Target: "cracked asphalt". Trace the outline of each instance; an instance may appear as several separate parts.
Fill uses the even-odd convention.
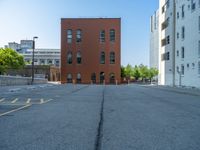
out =
[[[11,100],[17,97],[21,99],[25,98],[53,100],[43,104],[33,104],[29,107],[1,116],[0,117],[0,150],[198,150],[200,146],[200,96],[197,94],[192,94],[186,91],[181,92],[181,89],[177,90],[157,87],[134,85],[122,85],[118,86],[110,85],[105,86],[103,85],[55,85],[53,86],[30,88],[23,87],[23,89],[12,93],[0,91],[2,102],[0,102],[0,114],[5,111],[10,107],[9,111],[19,106],[14,104],[10,105],[2,104],[4,101]]]

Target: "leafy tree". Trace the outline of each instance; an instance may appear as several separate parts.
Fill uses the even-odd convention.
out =
[[[131,78],[133,75],[133,69],[131,65],[129,63],[126,67],[125,72],[127,78]]]
[[[126,77],[126,68],[123,66],[121,66],[121,76],[122,78]]]
[[[137,65],[133,68],[133,77],[136,79],[134,80],[138,80],[141,76],[140,71]]]
[[[158,70],[155,68],[150,68],[149,71],[149,78],[151,82],[152,80],[152,78],[158,75]]]
[[[5,72],[9,69],[18,69],[22,68],[25,64],[23,56],[19,54],[15,51],[9,48],[4,48],[6,49],[0,48],[0,74],[7,73]]]
[[[143,80],[149,77],[149,72],[148,67],[143,65],[142,63],[139,67],[139,69],[140,75],[143,81],[145,81]]]

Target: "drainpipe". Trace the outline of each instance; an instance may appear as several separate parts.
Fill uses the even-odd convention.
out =
[[[172,67],[173,79],[172,83],[173,81],[173,86],[175,86],[175,69],[176,67],[175,66],[176,62],[175,64],[175,59],[176,45],[176,0],[173,0],[173,42],[172,57]]]

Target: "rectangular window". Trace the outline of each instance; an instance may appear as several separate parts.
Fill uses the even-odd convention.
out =
[[[110,41],[113,42],[115,41],[115,31],[116,30],[112,29],[110,31]]]
[[[181,75],[184,75],[184,65],[182,63],[181,68]]]
[[[181,49],[181,58],[183,59],[185,55],[185,50],[183,46]]]
[[[183,26],[181,30],[181,36],[183,40],[185,37],[185,27]]]
[[[76,42],[81,42],[82,40],[82,31],[80,29],[76,31]]]
[[[200,39],[198,42],[198,56],[200,59]]]
[[[162,30],[163,30],[168,27],[169,23],[169,18],[167,18],[162,24]]]
[[[177,19],[179,19],[179,12],[177,12]]]
[[[67,43],[72,43],[72,31],[73,30],[69,29],[67,31]]]
[[[179,33],[177,31],[177,39],[179,39]]]
[[[195,4],[194,0],[191,0],[191,10],[194,11],[196,7],[196,2]]]
[[[179,51],[177,49],[177,57],[179,57]]]
[[[100,42],[105,42],[105,30],[101,30],[100,33]]]
[[[186,5],[182,5],[182,10],[181,15],[183,19],[185,15],[185,14],[184,10],[185,6]]]
[[[200,31],[200,17],[199,15],[198,23],[199,33]]]
[[[161,59],[162,61],[169,60],[170,60],[170,54],[171,53],[167,52],[161,55]]]
[[[170,36],[165,37],[167,38],[161,40],[161,45],[164,46],[168,44],[170,44]]]
[[[200,76],[200,60],[198,63],[198,73]]]

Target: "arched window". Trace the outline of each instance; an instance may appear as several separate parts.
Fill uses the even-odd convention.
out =
[[[100,42],[105,42],[105,30],[101,30],[100,33]]]
[[[79,72],[77,75],[77,83],[81,83],[81,74]]]
[[[81,42],[82,40],[82,32],[79,28],[76,32],[76,42]]]
[[[67,31],[67,43],[72,43],[72,31],[73,30],[69,29]]]
[[[91,79],[92,83],[96,83],[96,74],[94,73],[91,74]]]
[[[67,57],[67,62],[68,64],[72,64],[72,53],[70,52],[68,52]]]
[[[100,74],[100,84],[103,84],[105,79],[105,74],[106,73],[102,72]]]
[[[67,83],[72,83],[72,74],[70,73],[68,74],[67,75]]]
[[[115,30],[114,29],[110,29],[110,41],[113,42],[115,41]]]
[[[105,64],[105,52],[101,52],[100,60],[100,64]]]
[[[113,84],[115,83],[115,75],[116,74],[112,73],[109,75],[110,83]]]
[[[110,52],[110,64],[115,64],[115,53],[114,52]]]
[[[79,51],[77,54],[77,64],[81,64],[81,53]]]

